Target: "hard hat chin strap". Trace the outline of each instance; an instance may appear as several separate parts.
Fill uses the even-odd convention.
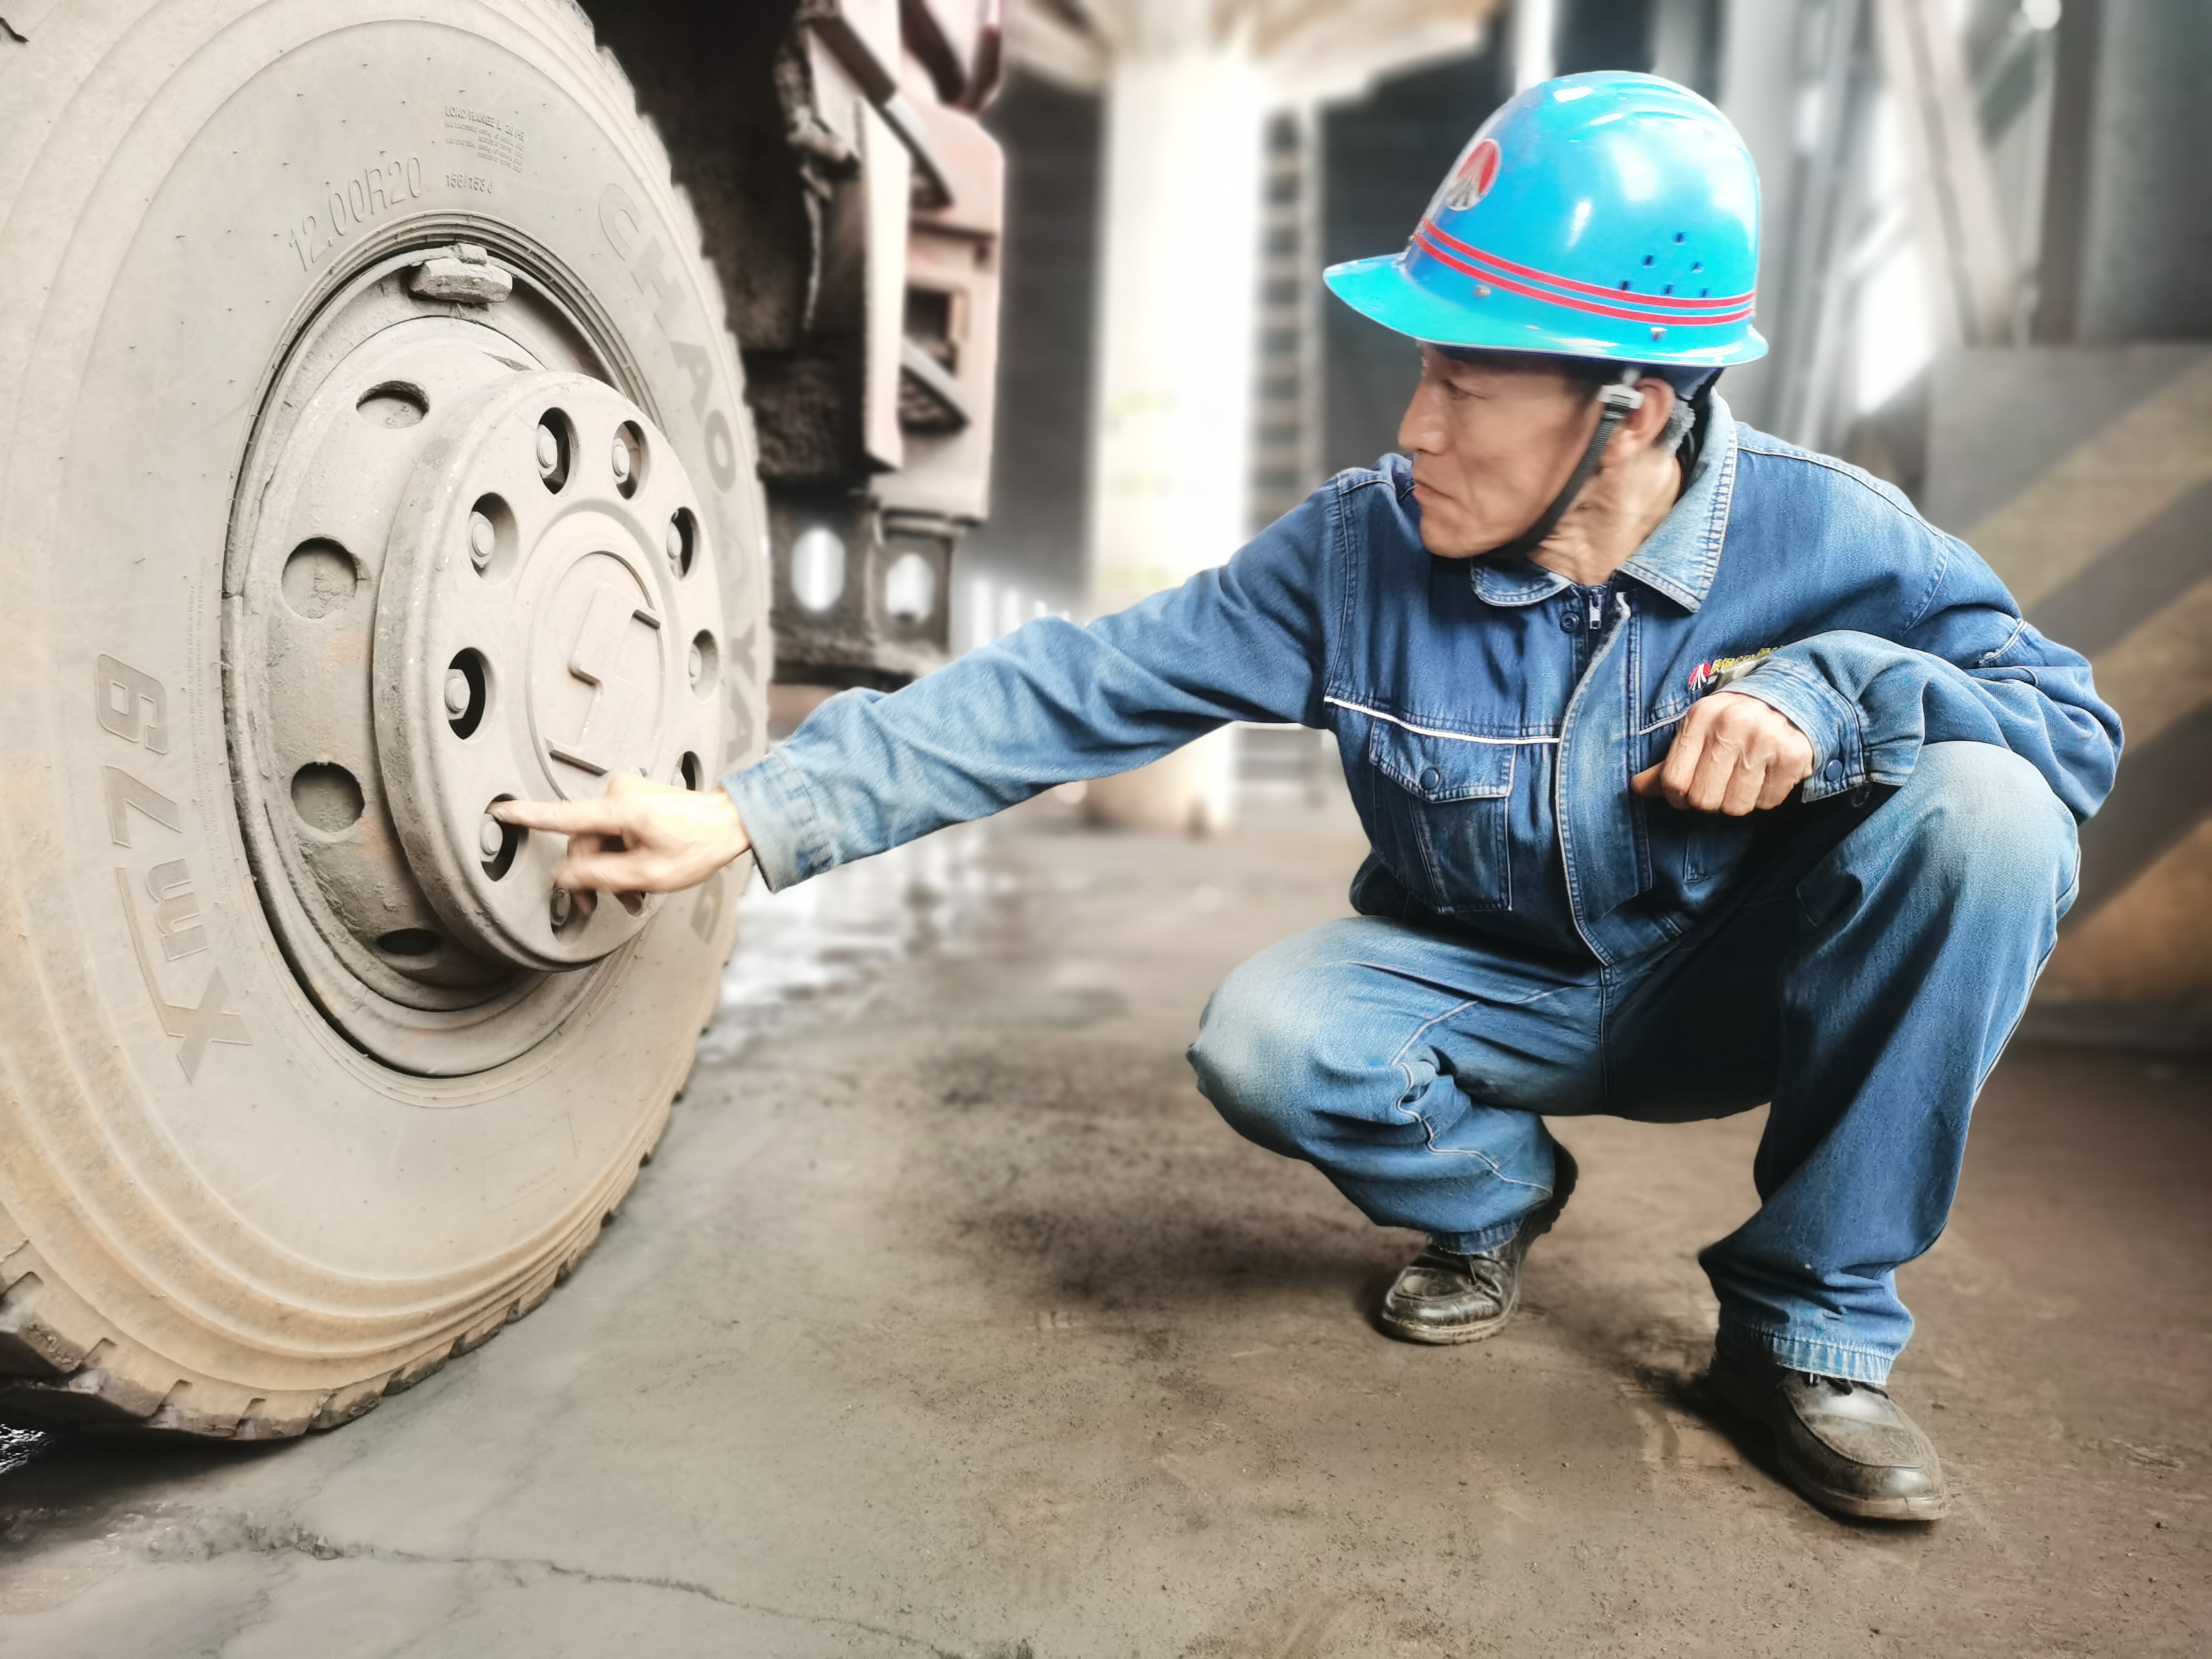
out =
[[[1601,387],[1597,397],[1603,406],[1599,421],[1575,469],[1551,503],[1529,528],[1519,537],[1493,550],[1489,556],[1527,557],[1553,532],[1599,467],[1605,449],[1622,423],[1643,404],[1644,395],[1635,384],[1644,371],[1632,365],[1623,369],[1620,380]]]

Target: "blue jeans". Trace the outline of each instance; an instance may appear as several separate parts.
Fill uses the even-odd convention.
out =
[[[1235,971],[1212,998],[1190,1055],[1201,1089],[1237,1130],[1263,1146],[1312,1163],[1376,1224],[1422,1230],[1445,1249],[1474,1252],[1502,1243],[1552,1189],[1554,1146],[1540,1116],[1607,1113],[1648,1121],[1688,1121],[1772,1104],[1753,1170],[1762,1207],[1699,1257],[1719,1300],[1721,1345],[1771,1355],[1787,1367],[1881,1384],[1912,1330],[1893,1272],[1931,1247],[1948,1217],[1973,1100],[2018,1020],[2075,888],[2075,823],[2031,764],[1992,744],[1930,744],[1905,785],[1762,814],[1763,845],[1735,893],[1674,945],[1612,967],[1371,917],[1334,921],[1273,946]]]

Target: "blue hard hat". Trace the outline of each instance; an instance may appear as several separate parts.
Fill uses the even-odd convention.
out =
[[[1531,88],[1501,106],[1474,134],[1401,253],[1334,265],[1324,273],[1328,288],[1356,310],[1391,329],[1431,343],[1601,358],[1644,364],[1717,368],[1764,356],[1767,344],[1753,326],[1759,195],[1753,157],[1727,117],[1695,93],[1656,76],[1610,71],[1563,76]]]

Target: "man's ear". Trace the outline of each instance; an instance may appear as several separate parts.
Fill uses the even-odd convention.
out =
[[[1674,386],[1665,380],[1656,375],[1645,375],[1635,384],[1643,396],[1641,404],[1631,413],[1615,436],[1614,444],[1622,447],[1625,453],[1636,453],[1658,442],[1678,400]]]

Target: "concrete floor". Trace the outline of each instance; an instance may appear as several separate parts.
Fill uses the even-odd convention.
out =
[[[0,1484],[0,1654],[39,1656],[716,1655],[1212,1656],[2203,1654],[2212,1648],[2212,1207],[2203,1200],[2212,1109],[2207,1069],[2045,1050],[2008,1058],[1983,1102],[1954,1225],[1905,1284],[1923,1332],[1899,1370],[1898,1393],[1937,1437],[1962,1502],[1932,1531],[1849,1527],[1810,1510],[1699,1414],[1684,1386],[1703,1360],[1713,1310],[1691,1254],[1747,1212],[1756,1119],[1662,1129],[1593,1119],[1570,1126],[1585,1185],[1528,1268],[1529,1307],[1496,1341],[1440,1352],[1384,1340],[1364,1312],[1415,1241],[1370,1228],[1316,1176],[1238,1141],[1194,1093],[1181,1054],[1208,988],[1245,953],[1336,913],[1359,845],[1338,816],[1288,811],[1214,844],[1094,836],[1049,805],[754,905],[725,1011],[657,1160],[586,1268],[533,1317],[342,1433],[267,1449],[19,1442]]]

